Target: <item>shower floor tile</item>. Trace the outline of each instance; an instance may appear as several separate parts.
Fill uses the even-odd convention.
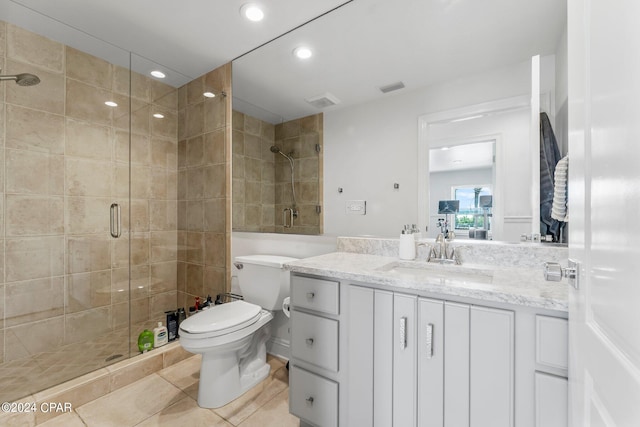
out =
[[[129,347],[137,353],[135,343],[130,341],[128,329],[105,334],[87,342],[74,343],[59,347],[52,351],[35,354],[28,357],[0,363],[0,401],[12,402],[88,373],[108,366],[125,359],[129,357]],[[132,330],[141,330],[154,327],[156,323],[150,321],[132,326]]]

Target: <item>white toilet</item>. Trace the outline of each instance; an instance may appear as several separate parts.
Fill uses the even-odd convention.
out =
[[[206,408],[215,408],[223,406],[241,395],[268,376],[271,367],[266,361],[266,342],[270,334],[268,324],[273,317],[272,311],[280,309],[283,301],[289,294],[289,272],[283,269],[283,264],[297,259],[295,258],[270,255],[250,255],[237,257],[233,260],[238,276],[238,284],[244,297],[244,301],[239,300],[215,306],[191,316],[180,324],[180,343],[184,349],[192,353],[202,354],[198,398],[198,406]]]

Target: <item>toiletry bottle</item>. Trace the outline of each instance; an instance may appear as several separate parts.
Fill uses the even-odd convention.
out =
[[[139,351],[143,353],[150,350],[154,347],[154,333],[146,328],[144,331],[140,333],[138,340],[138,345]]]
[[[402,230],[402,234],[400,235],[399,250],[399,258],[402,260],[414,260],[416,256],[416,247],[414,235],[410,233],[406,233],[405,230]]]
[[[177,312],[178,317],[177,326],[177,331],[176,335],[179,339],[179,327],[181,323],[185,320],[186,320],[186,313],[184,308],[180,308]]]
[[[178,325],[178,311],[165,311],[166,317],[166,322],[168,334],[168,342],[174,341],[177,337]]]
[[[162,322],[158,322],[158,327],[154,329],[153,333],[154,337],[154,341],[153,345],[155,349],[156,348],[164,345],[168,343],[168,334],[167,329],[166,327],[162,325]]]

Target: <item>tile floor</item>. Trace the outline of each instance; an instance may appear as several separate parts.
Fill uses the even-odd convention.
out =
[[[280,427],[299,426],[299,419],[288,413],[288,373],[282,360],[268,356],[268,360],[272,368],[269,377],[239,398],[221,408],[211,410],[198,407],[197,398],[199,378],[200,356],[195,355],[76,408],[71,412],[53,418],[38,426],[49,427],[92,427],[96,426],[139,427],[186,425],[191,427],[202,426],[225,427]]]
[[[39,353],[23,358],[6,362],[0,364],[0,402],[15,401],[28,395],[36,393],[86,374],[127,359],[130,353],[137,354],[137,336],[126,337],[129,333],[127,327],[97,337],[87,341],[65,345],[46,352]],[[132,331],[141,331],[145,329],[152,329],[157,325],[157,321],[148,321],[133,325]]]

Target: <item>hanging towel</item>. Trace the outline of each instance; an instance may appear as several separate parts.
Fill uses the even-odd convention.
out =
[[[568,211],[567,207],[568,193],[567,189],[568,169],[568,156],[564,156],[556,165],[554,177],[554,194],[552,208],[551,217],[559,221],[568,222]]]
[[[554,172],[556,165],[561,158],[557,143],[548,115],[543,112],[540,115],[540,234],[544,236],[550,235],[554,236],[554,241],[558,240],[560,236],[560,222],[551,216],[554,193]]]

